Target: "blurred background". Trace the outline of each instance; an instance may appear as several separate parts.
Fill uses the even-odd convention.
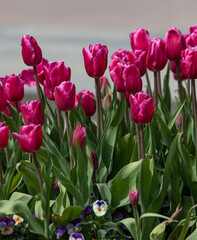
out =
[[[21,39],[23,35],[32,35],[37,41],[42,50],[44,57],[50,61],[64,61],[66,66],[71,67],[71,81],[75,83],[77,92],[83,89],[88,89],[94,91],[94,81],[86,73],[84,67],[82,53],[82,47],[88,48],[89,44],[95,44],[99,42],[103,45],[107,45],[109,52],[109,61],[112,54],[120,48],[131,50],[130,44],[129,33],[138,28],[144,28],[148,30],[151,37],[159,37],[164,38],[165,34],[170,28],[175,27],[183,33],[189,33],[189,28],[197,23],[197,17],[196,13],[197,5],[197,0],[98,0],[28,0],[0,0],[0,77],[13,73],[18,74],[24,69],[28,68],[23,62],[21,55]],[[172,93],[172,98],[175,98],[177,83],[171,75]],[[35,90],[26,86],[26,97],[34,98]],[[105,76],[109,77],[109,70],[107,69]],[[153,76],[149,73],[151,80],[153,83]]]

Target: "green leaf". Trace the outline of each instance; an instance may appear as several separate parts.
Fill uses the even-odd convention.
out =
[[[157,117],[159,130],[161,133],[162,137],[161,142],[167,146],[168,147],[170,147],[171,141],[171,133],[167,125],[166,124],[158,114]]]
[[[124,224],[134,239],[135,240],[139,239],[137,238],[136,223],[134,218],[126,218],[120,221],[120,222]]]
[[[168,124],[168,128],[171,130],[173,126],[174,125],[177,118],[183,107],[185,103],[185,100],[178,108],[174,114],[171,118]]]
[[[105,183],[99,183],[97,184],[96,184],[100,193],[102,200],[106,201],[108,205],[111,205],[111,193],[109,188],[107,184]]]
[[[140,161],[134,162],[127,165],[122,168],[113,179],[108,182],[108,185],[112,195],[112,204],[111,202],[112,209],[116,209],[118,207],[123,206],[129,203],[129,191],[135,189],[136,189],[136,178],[139,171],[139,168],[142,162],[141,159]]]
[[[25,193],[18,192],[14,192],[10,197],[9,201],[13,202],[20,201],[27,205],[29,202],[29,201],[34,197],[30,195]]]
[[[19,185],[21,183],[22,179],[23,178],[21,173],[16,174],[14,177],[13,177],[11,186],[10,191],[10,193],[14,191]]]

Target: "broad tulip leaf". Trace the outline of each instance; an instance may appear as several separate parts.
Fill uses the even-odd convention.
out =
[[[124,224],[134,239],[135,240],[139,239],[137,237],[136,223],[134,218],[126,218],[120,221],[120,222]]]

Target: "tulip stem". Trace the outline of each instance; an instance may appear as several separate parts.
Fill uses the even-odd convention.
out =
[[[71,152],[69,151],[70,141],[70,135],[69,124],[68,111],[65,112],[66,127],[67,134],[68,144],[68,152]],[[72,170],[73,166],[73,160],[71,154],[69,154],[70,158],[70,167]]]
[[[100,83],[99,85],[99,78],[95,78],[95,82],[96,98],[96,103],[97,119],[97,138],[100,139],[101,124],[100,111],[100,107],[99,92],[100,91],[99,87]]]
[[[144,159],[145,159],[145,156],[144,143],[143,129],[143,125],[141,123],[140,128],[140,139],[141,145],[140,143],[141,147],[141,158]]]
[[[191,79],[192,91],[192,102],[194,114],[195,128],[196,139],[195,142],[197,141],[197,111],[196,96],[196,90],[195,83],[195,79]]]
[[[140,144],[141,146],[140,138],[139,125],[136,123],[135,122],[136,128],[136,134],[137,138],[138,152],[138,160],[142,159],[141,158],[141,149]]]
[[[15,102],[15,105],[18,116],[19,116],[19,109],[18,102]]]
[[[37,71],[36,66],[33,66],[34,73],[36,85],[37,94],[38,98],[38,99],[42,104],[42,100],[40,91],[40,87],[38,79]]]
[[[92,123],[90,115],[88,118],[89,126],[89,127],[92,132]]]
[[[154,71],[154,98],[156,113],[158,109],[157,108],[157,90],[158,92],[157,88],[158,90],[157,83],[157,73],[158,72]]]
[[[146,71],[146,78],[148,91],[149,95],[152,96],[152,92],[149,78],[147,70]]]
[[[42,179],[40,171],[37,160],[36,153],[34,152],[32,152],[32,154],[34,162],[36,169],[37,174],[40,186],[41,193],[42,193],[43,185]]]
[[[162,97],[162,93],[161,82],[161,76],[160,71],[157,71],[158,87],[158,92],[160,96],[161,97]]]
[[[7,145],[5,148],[5,152],[6,156],[7,168],[9,165],[9,160],[10,156],[9,155],[9,150]],[[0,122],[3,122],[2,114],[0,111]]]
[[[188,100],[190,97],[190,93],[191,95],[190,91],[192,91],[190,89],[191,85],[190,82],[191,84],[190,79],[188,79],[187,82],[187,90]]]
[[[125,119],[125,123],[128,130],[129,132],[129,126],[128,113],[128,107],[127,100],[126,103],[126,108],[124,117]],[[125,100],[126,100],[126,91],[124,94]]]
[[[175,61],[176,65],[176,70],[178,82],[178,86],[179,96],[181,104],[183,104],[184,99],[183,98],[182,84],[181,81],[180,74],[179,61]],[[185,117],[185,110],[184,105],[181,112],[182,114],[182,121],[183,137],[185,144],[187,140],[186,139],[186,132]]]
[[[1,151],[0,154],[0,185],[3,186],[2,172],[2,168],[1,157]]]
[[[136,225],[136,231],[138,228],[138,217],[137,210],[137,206],[132,206],[133,212],[134,217]]]
[[[58,126],[59,132],[60,144],[61,146],[62,136],[63,135],[62,132],[63,132],[62,127],[62,120],[61,111],[57,106],[57,114]]]

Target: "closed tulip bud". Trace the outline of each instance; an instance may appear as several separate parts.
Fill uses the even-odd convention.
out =
[[[44,81],[46,85],[49,89],[50,91],[54,91],[54,89],[55,87],[60,85],[61,83],[66,81],[70,81],[71,75],[71,69],[68,67],[66,67],[63,61],[59,61],[61,62],[49,62],[48,65],[43,67],[45,74],[46,80]]]
[[[42,107],[42,103],[40,101],[36,100],[32,101],[27,101],[25,105],[21,105],[21,109],[23,116],[23,117],[25,124],[35,123],[33,124],[37,125],[39,124],[43,125],[44,121],[44,116]]]
[[[35,152],[40,149],[40,148],[42,144],[42,129],[41,124],[38,125],[32,124],[28,125],[24,125],[20,127],[19,134],[17,133],[13,133],[14,138],[16,138],[20,147],[22,151],[29,153]]]
[[[105,95],[107,91],[107,88],[110,88],[110,85],[107,77],[103,76],[101,77],[100,78],[100,86],[101,92]]]
[[[12,102],[18,102],[22,100],[24,96],[24,81],[19,77],[13,74],[9,74],[11,75],[6,75],[4,80],[3,83],[5,89],[7,94],[8,100]]]
[[[94,171],[96,171],[98,167],[98,158],[95,152],[93,151],[91,151],[90,159],[91,159],[93,165]]]
[[[137,190],[133,190],[129,192],[129,198],[131,206],[137,206],[139,201],[139,191]]]
[[[147,30],[140,28],[142,29],[138,29],[131,33],[130,34],[130,38],[131,48],[134,50],[138,50],[147,51],[148,49],[149,43],[151,39],[149,35],[149,32]]]
[[[5,122],[1,122],[0,125],[0,137],[1,135],[0,140],[0,150],[4,148],[8,145],[9,135],[10,135],[10,131],[8,125],[7,127]]]
[[[99,43],[98,43],[94,45],[89,45],[89,50],[83,48],[83,53],[84,63],[86,71],[89,76],[94,78],[98,78],[104,75],[105,69],[106,71],[107,66],[108,50],[106,46]]]
[[[87,117],[93,116],[96,111],[96,102],[95,97],[93,93],[87,90],[83,90],[81,91],[80,91],[78,95],[76,95],[75,102],[75,106],[77,109],[81,96],[82,96],[80,108],[81,107],[84,111]]]
[[[32,36],[24,35],[22,38],[21,44],[22,48],[22,57],[25,64],[29,66],[35,66],[39,64],[41,62],[42,58],[42,53],[41,49],[34,38]]]
[[[193,47],[195,48],[189,48],[182,51],[182,56],[180,64],[180,69],[182,73],[190,79],[196,79],[197,77],[197,47]]]
[[[76,140],[78,140],[79,146],[82,148],[84,145],[86,137],[86,128],[81,126],[79,123],[77,127],[74,131],[73,136],[73,145],[76,149]]]
[[[5,90],[3,86],[0,86],[0,100],[1,98],[0,103],[0,112],[2,112],[6,109],[7,105],[7,95]]]
[[[138,93],[136,93],[134,97],[132,94],[129,97],[130,106],[131,112],[131,116],[134,122],[138,123],[139,124],[143,124],[151,122],[155,105],[153,102],[153,100],[150,96],[149,94],[140,92]]]
[[[72,83],[68,81],[69,82],[62,82],[59,86],[55,87],[55,101],[58,108],[63,111],[69,111],[74,107],[75,101],[75,85]]]
[[[105,111],[107,111],[108,110],[110,106],[112,101],[111,98],[111,94],[109,91],[109,94],[108,92],[102,101],[102,106]]]
[[[181,58],[181,51],[185,49],[186,47],[185,39],[181,32],[175,28],[171,28],[166,34],[164,39],[165,41],[166,51],[166,55],[169,60],[174,60],[172,61],[180,60]]]
[[[128,55],[128,60],[131,64],[135,64],[139,70],[140,71],[140,75],[141,77],[145,74],[146,70],[146,55],[147,55],[146,51],[138,50],[133,50],[135,51],[130,51]]]
[[[178,117],[177,117],[175,122],[176,126],[179,131],[181,130],[182,120],[182,115],[183,114],[179,113]]]
[[[158,38],[155,38],[151,40],[150,43],[147,54],[146,63],[147,68],[152,71],[161,71],[165,66],[167,62],[167,59],[165,49],[165,43],[162,39]]]

